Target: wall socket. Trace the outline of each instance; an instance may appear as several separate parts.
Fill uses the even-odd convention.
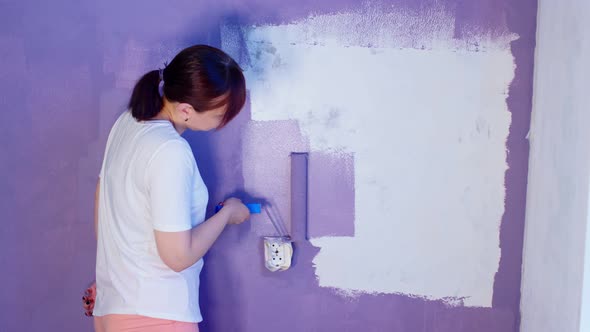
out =
[[[291,265],[292,257],[293,253],[292,240],[288,237],[285,236],[281,237],[264,237],[265,257],[265,264],[266,268],[272,272],[281,271],[287,270]]]

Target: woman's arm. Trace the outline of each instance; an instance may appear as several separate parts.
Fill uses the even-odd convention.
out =
[[[227,224],[238,224],[243,222],[249,218],[250,214],[248,208],[237,199],[232,198],[224,202],[224,207],[217,213],[201,224],[189,230],[180,232],[164,232],[155,230],[155,237],[159,255],[165,264],[173,270],[179,272],[191,266],[201,259],[210,248],[219,236]]]

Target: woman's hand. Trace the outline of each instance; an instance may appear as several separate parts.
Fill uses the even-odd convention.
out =
[[[234,198],[230,198],[223,202],[223,209],[226,209],[230,210],[230,217],[228,221],[228,225],[229,224],[237,225],[242,223],[250,218],[250,214],[249,210],[246,205],[243,204],[240,199]]]
[[[82,299],[83,301],[83,307],[85,311],[85,315],[89,317],[93,315],[94,303],[95,303],[96,295],[96,283],[94,282],[85,292],[85,293]]]

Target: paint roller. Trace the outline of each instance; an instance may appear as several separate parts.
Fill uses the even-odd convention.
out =
[[[264,237],[264,251],[265,267],[272,272],[280,271],[284,271],[290,268],[293,254],[293,250],[291,238],[277,211],[271,206],[273,205],[265,204],[264,209],[268,217],[275,229],[279,234],[279,236],[270,236]],[[260,214],[262,211],[262,204],[258,203],[249,203],[244,205],[246,205],[251,214]],[[219,212],[223,207],[223,203],[219,203],[215,208],[215,213]]]
[[[262,204],[258,203],[247,203],[249,204],[245,204],[251,214],[260,214],[262,209]],[[215,208],[215,213],[219,212],[222,208],[223,207],[223,203],[221,201]]]

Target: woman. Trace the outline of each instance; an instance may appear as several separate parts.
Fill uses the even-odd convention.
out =
[[[222,128],[237,115],[245,103],[245,80],[239,65],[222,51],[209,46],[199,45],[184,49],[162,70],[150,71],[139,80],[134,89],[126,112],[119,117],[110,132],[96,193],[95,226],[97,238],[96,288],[91,287],[83,299],[87,315],[94,315],[95,330],[108,332],[123,331],[198,331],[198,322],[202,321],[198,301],[199,275],[203,265],[203,257],[227,224],[240,224],[249,218],[249,210],[240,200],[233,198],[226,200],[218,213],[204,221],[209,194],[201,177],[189,144],[180,135],[186,130],[209,130]]]

